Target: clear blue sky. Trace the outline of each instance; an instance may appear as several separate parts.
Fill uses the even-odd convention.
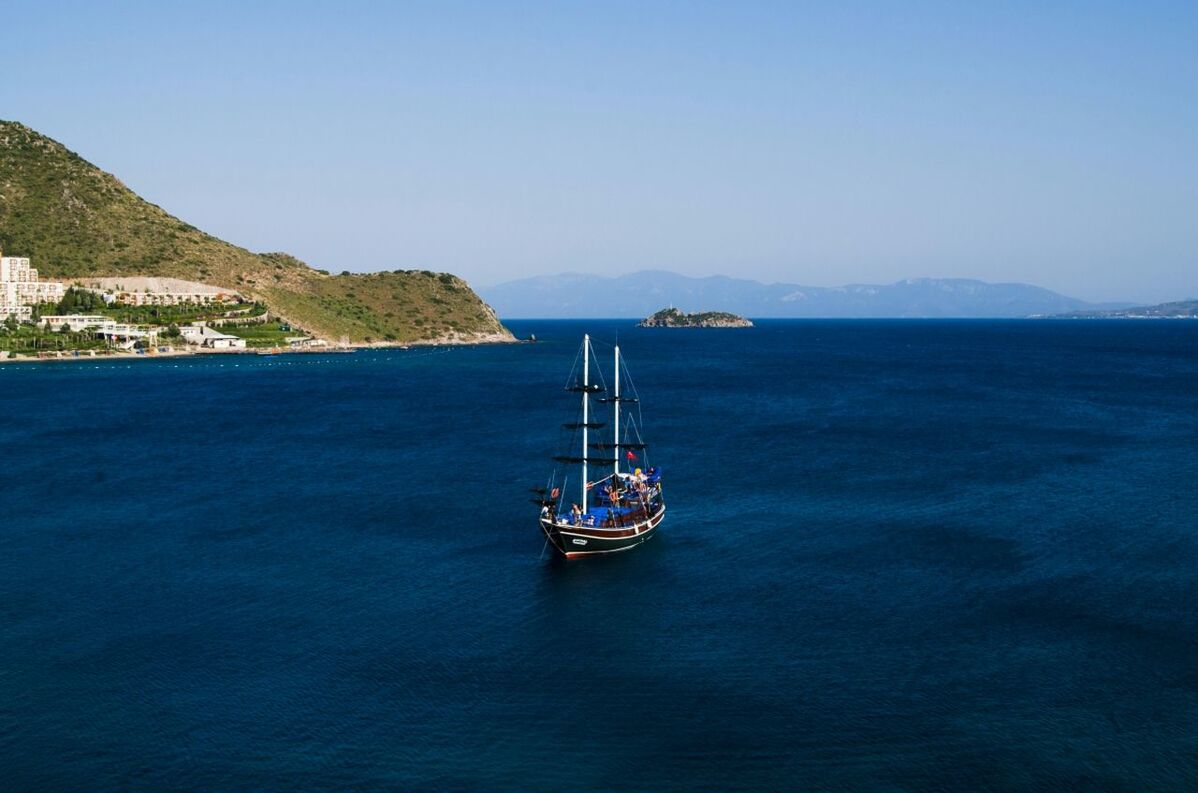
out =
[[[287,250],[324,269],[368,270],[419,267],[457,272],[479,286],[529,274],[575,271],[616,273],[648,268],[824,285],[942,275],[1032,282],[1084,298],[1156,301],[1198,295],[1198,3],[1078,2],[803,4],[798,2],[558,3],[6,3],[0,15],[5,57],[0,69],[0,118],[19,120],[63,142],[163,207],[210,232],[255,250]]]

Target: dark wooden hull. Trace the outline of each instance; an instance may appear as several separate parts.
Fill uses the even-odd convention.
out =
[[[663,503],[657,512],[639,522],[620,527],[579,526],[555,524],[547,520],[541,520],[541,527],[551,545],[568,559],[625,551],[650,539],[664,517],[665,507]]]

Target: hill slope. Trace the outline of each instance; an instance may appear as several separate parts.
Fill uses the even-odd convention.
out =
[[[1182,300],[1153,305],[1111,310],[1104,310],[1078,311],[1052,315],[1051,318],[1081,319],[1194,319],[1198,318],[1198,300]]]
[[[495,315],[459,277],[416,270],[331,277],[286,254],[257,254],[204,233],[136,195],[117,179],[52,140],[16,122],[0,121],[0,249],[12,255],[28,256],[43,275],[66,280],[82,276],[133,275],[173,277],[225,287],[267,302],[272,310],[309,331],[333,340],[344,337],[355,343],[448,340],[498,340],[510,337]]]
[[[643,271],[612,278],[593,275],[567,274],[529,278],[479,290],[503,317],[643,317],[665,304],[684,305],[702,310],[716,309],[754,318],[816,317],[877,318],[926,317],[1015,317],[1089,309],[1097,306],[1035,286],[1023,284],[995,284],[965,279],[911,279],[887,285],[852,285],[841,287],[811,287],[781,283],[769,284],[723,276],[694,278],[663,271]]]

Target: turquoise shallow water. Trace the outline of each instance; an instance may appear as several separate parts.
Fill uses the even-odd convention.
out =
[[[6,790],[740,789],[875,790],[1196,790],[1198,771],[1198,323],[774,322],[746,331],[636,331],[629,322],[512,322],[541,345],[284,357],[0,367],[0,758]],[[670,514],[657,539],[625,555],[570,564],[538,559],[542,544],[526,488],[542,481],[573,400],[560,392],[583,330],[609,342],[618,332],[644,403],[646,440],[665,471]]]

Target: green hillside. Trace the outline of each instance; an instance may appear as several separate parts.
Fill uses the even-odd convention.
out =
[[[491,310],[462,280],[452,275],[415,270],[359,275],[328,275],[284,253],[256,254],[205,233],[137,196],[118,180],[56,142],[16,122],[0,121],[0,249],[9,255],[29,256],[42,275],[66,280],[86,276],[155,276],[180,278],[230,288],[267,303],[272,311],[310,332],[335,340],[344,337],[355,343],[424,341],[453,337],[461,340],[510,337]]]

